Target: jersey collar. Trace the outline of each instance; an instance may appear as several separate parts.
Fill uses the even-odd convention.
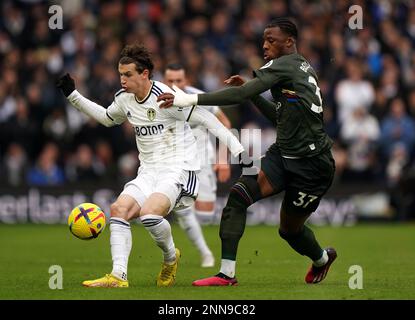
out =
[[[137,96],[135,94],[134,96],[137,103],[142,104],[146,102],[150,96],[151,95],[154,84],[154,81],[152,80],[150,80],[151,84],[151,86],[146,96],[142,100],[138,100]]]

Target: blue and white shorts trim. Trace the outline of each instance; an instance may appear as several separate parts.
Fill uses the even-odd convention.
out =
[[[174,207],[188,206],[192,206],[198,194],[200,184],[199,181],[198,177],[194,171],[187,171],[188,173],[187,183],[182,185],[182,189],[176,201],[176,206]]]

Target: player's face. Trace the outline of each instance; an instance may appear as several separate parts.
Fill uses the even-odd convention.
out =
[[[146,68],[141,74],[136,70],[136,66],[133,62],[129,64],[119,64],[118,69],[120,76],[120,82],[122,87],[126,92],[131,93],[135,93],[139,92],[142,87],[143,89],[144,83],[148,82],[148,71]]]
[[[264,53],[263,56],[265,61],[269,61],[280,57],[288,53],[288,49],[292,48],[293,39],[283,32],[281,31],[279,27],[273,27],[264,29],[263,41],[264,39],[263,48]]]
[[[171,88],[174,84],[182,90],[184,90],[187,83],[185,75],[185,71],[183,69],[179,70],[174,70],[168,69],[165,71],[164,78],[164,82]]]

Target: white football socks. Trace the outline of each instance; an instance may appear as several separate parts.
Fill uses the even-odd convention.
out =
[[[328,255],[326,251],[327,250],[323,250],[323,253],[321,258],[313,262],[313,265],[317,267],[319,267],[325,265],[328,261],[329,257],[328,259]]]
[[[222,258],[221,263],[220,273],[222,273],[231,278],[234,278],[235,276],[236,261],[233,260],[223,259]]]
[[[161,248],[163,253],[164,261],[169,264],[173,263],[176,259],[175,247],[171,231],[171,227],[168,221],[161,216],[157,215],[148,214],[140,217],[141,222],[159,247]]]
[[[174,211],[177,217],[180,227],[185,231],[187,236],[196,247],[202,256],[211,255],[213,254],[207,245],[201,228],[199,222],[198,222],[194,212],[191,207],[185,207]]]
[[[214,223],[214,218],[215,214],[214,210],[210,211],[203,211],[195,209],[194,208],[194,212],[198,221],[200,225],[210,225]]]
[[[127,273],[128,261],[131,250],[132,244],[132,237],[131,232],[130,225],[125,219],[114,217],[110,217],[110,229],[111,233],[110,238],[111,252],[113,263],[113,269],[111,273],[120,279],[127,280]]]

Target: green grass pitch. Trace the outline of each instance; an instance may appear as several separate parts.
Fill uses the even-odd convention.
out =
[[[219,267],[203,269],[199,267],[199,255],[178,226],[173,224],[173,233],[177,247],[181,249],[182,255],[175,286],[168,288],[156,288],[155,281],[161,262],[161,252],[141,225],[133,225],[133,246],[129,264],[129,275],[130,287],[126,289],[85,288],[80,285],[83,280],[98,278],[111,271],[111,262],[108,227],[99,238],[89,241],[82,241],[71,235],[67,227],[63,225],[0,225],[0,299],[114,299],[167,300],[183,299],[188,300],[228,300],[263,299],[267,300],[300,299],[415,299],[415,224],[363,224],[353,227],[312,227],[322,246],[331,245],[337,249],[338,256],[325,281],[317,285],[305,285],[304,276],[309,266],[308,258],[298,255],[277,235],[277,228],[270,226],[248,226],[240,243],[238,255],[237,274],[240,286],[199,288],[190,286],[193,280],[215,274]],[[204,227],[205,236],[219,263],[220,243],[217,226]],[[50,289],[48,284],[51,276],[48,271],[51,265],[60,265],[63,270],[63,289]],[[349,279],[354,275],[348,272],[352,265],[360,265],[363,271],[363,289],[349,289]]]

